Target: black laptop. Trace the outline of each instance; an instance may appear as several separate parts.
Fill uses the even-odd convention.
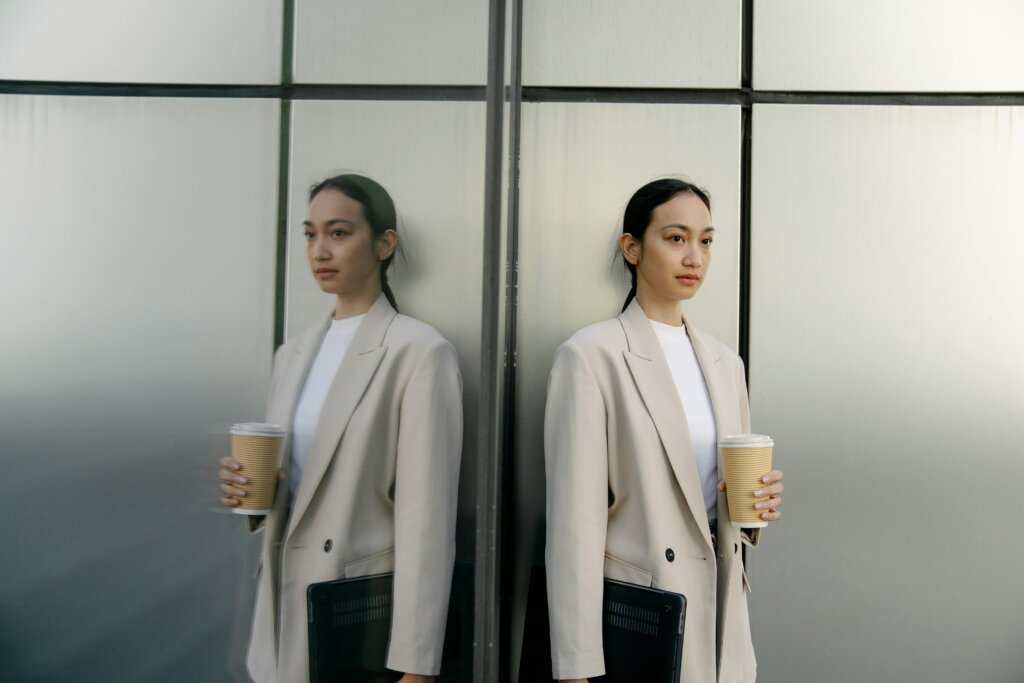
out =
[[[312,584],[307,589],[310,683],[393,683],[402,675],[385,668],[392,614],[393,574],[380,575]],[[470,563],[457,563],[454,571],[440,675],[435,679],[440,683],[470,683],[472,679],[473,609],[473,573]]]
[[[606,673],[603,677],[590,678],[591,683],[679,683],[686,601],[683,595],[606,579],[604,583],[603,614],[603,644]],[[553,681],[545,570],[542,566],[534,566],[531,574],[518,683],[549,683]]]

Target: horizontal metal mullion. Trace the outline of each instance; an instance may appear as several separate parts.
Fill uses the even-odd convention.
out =
[[[522,97],[524,102],[710,104],[724,104],[745,105],[759,103],[807,104],[811,105],[834,104],[865,105],[955,106],[1024,106],[1024,92],[982,93],[869,92],[791,91],[765,91],[746,88],[724,89],[553,87],[523,86]]]
[[[898,106],[1024,106],[1024,92],[973,93],[955,92],[921,92],[773,91],[742,88],[729,89],[564,87],[526,86],[522,88],[522,102],[677,104],[714,104],[737,105],[762,104]],[[215,98],[266,98],[290,100],[437,101],[486,101],[486,86],[457,85],[294,84],[262,85],[124,83],[0,80],[0,94],[76,96]],[[506,102],[511,93],[506,89]]]
[[[299,84],[259,85],[201,84],[110,83],[84,82],[0,80],[0,94],[68,96],[215,98],[262,98],[292,100],[384,100],[427,101],[485,101],[485,86],[428,85],[424,86],[389,85]]]
[[[81,96],[144,97],[220,98],[281,98],[283,90],[281,85],[190,84],[121,83],[45,81],[0,80],[0,94]]]
[[[524,86],[522,90],[522,102],[611,103],[696,103],[719,104],[744,104],[746,96],[742,89],[681,89],[659,88],[607,88]]]
[[[386,85],[360,84],[352,85],[330,84],[293,84],[286,96],[296,100],[381,100],[414,101],[486,101],[486,86],[430,85]]]
[[[804,104],[825,105],[829,104],[850,105],[863,105],[956,106],[1024,106],[1024,92],[978,93],[937,92],[933,93],[917,92],[890,92],[764,91],[752,90],[749,95],[751,103],[786,104]]]

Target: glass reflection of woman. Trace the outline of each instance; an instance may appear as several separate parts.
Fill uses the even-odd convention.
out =
[[[678,179],[660,179],[639,188],[627,205],[619,248],[634,283],[619,317],[580,330],[557,349],[549,381],[545,425],[547,492],[547,534],[546,555],[554,676],[561,680],[578,680],[603,675],[602,592],[604,577],[680,593],[688,598],[680,678],[687,683],[754,682],[756,665],[750,637],[742,545],[756,546],[760,531],[732,528],[717,464],[717,436],[750,432],[749,411],[742,361],[729,348],[685,322],[679,304],[695,296],[708,272],[714,231],[707,192]],[[763,521],[780,519],[781,470],[764,475]]]
[[[462,441],[461,379],[455,349],[435,329],[399,313],[386,276],[397,246],[395,205],[383,187],[367,177],[351,174],[329,178],[310,189],[308,218],[303,225],[310,267],[321,289],[337,296],[333,314],[283,345],[277,352],[266,419],[287,429],[282,477],[270,514],[249,524],[264,531],[264,541],[247,665],[255,681],[308,681],[306,590],[311,583],[394,571],[393,622],[386,666],[403,674],[401,682],[429,681],[439,672],[454,557],[457,483]],[[245,482],[237,462],[224,457],[220,474],[223,506],[234,507],[245,492],[234,484]]]

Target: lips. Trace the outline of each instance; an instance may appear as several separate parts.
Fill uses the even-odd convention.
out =
[[[323,279],[326,279],[332,277],[337,274],[337,270],[321,268],[322,269],[316,269],[315,272],[316,277]]]
[[[699,276],[695,275],[684,275],[675,277],[677,280],[685,284],[690,285],[696,284],[700,280]]]

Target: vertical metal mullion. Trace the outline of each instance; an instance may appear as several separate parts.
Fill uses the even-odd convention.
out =
[[[748,103],[741,106],[740,191],[740,240],[739,289],[739,329],[738,352],[744,362],[748,383],[750,371],[750,336],[751,270],[751,190],[752,106]]]
[[[283,6],[281,71],[281,84],[279,126],[277,219],[275,262],[275,282],[273,348],[277,348],[284,342],[287,289],[287,244],[288,198],[290,163],[291,95],[291,88],[293,80],[293,33],[295,5],[294,0],[284,0]]]
[[[499,604],[501,541],[501,478],[503,458],[502,413],[499,409],[502,376],[497,372],[500,362],[500,317],[502,295],[501,230],[503,159],[504,64],[506,9],[505,0],[490,0],[486,100],[485,188],[483,232],[483,258],[480,404],[478,410],[478,465],[476,495],[476,532],[474,602],[474,683],[491,683],[499,680],[501,657],[501,624]]]
[[[751,192],[752,103],[753,37],[753,0],[743,0],[742,9],[741,76],[741,89],[743,101],[741,108],[740,191],[740,249],[739,294],[739,328],[738,351],[745,364],[746,378],[749,383],[750,369],[750,357],[751,249]]]
[[[519,187],[521,132],[522,82],[521,74],[522,58],[522,0],[512,0],[511,11],[509,90],[508,186],[507,201],[505,283],[505,337],[504,398],[503,413],[505,462],[502,472],[503,501],[514,500],[515,465],[517,342],[518,288]],[[502,596],[500,615],[503,624],[512,624],[512,583],[509,579],[514,575],[515,557],[510,553],[502,553],[501,576],[505,578],[500,587]],[[505,628],[501,638],[502,664],[499,681],[507,680],[508,666],[511,649],[511,631]],[[502,538],[507,541],[517,537],[516,514],[502,514]]]

